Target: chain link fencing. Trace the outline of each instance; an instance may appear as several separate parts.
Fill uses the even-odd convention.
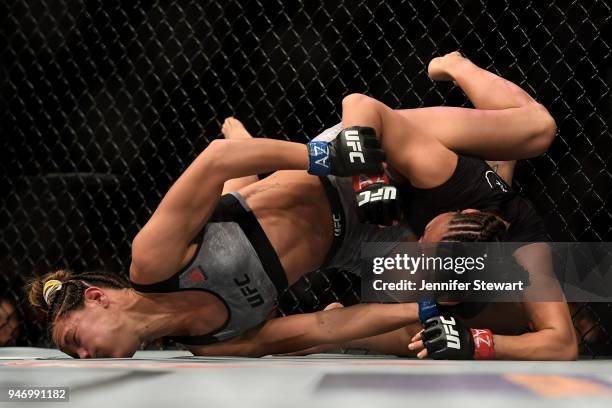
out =
[[[341,98],[352,91],[370,94],[393,107],[468,105],[464,95],[449,83],[434,83],[425,76],[429,59],[458,48],[475,62],[519,84],[548,108],[556,119],[560,134],[546,155],[519,163],[515,186],[531,200],[545,220],[553,241],[612,241],[612,190],[611,81],[610,4],[604,0],[568,1],[404,1],[358,0],[307,2],[271,0],[223,1],[11,0],[0,3],[0,136],[0,221],[0,295],[2,299],[0,324],[15,345],[46,346],[41,323],[30,311],[21,288],[27,277],[66,267],[77,271],[101,269],[127,273],[131,242],[171,184],[209,141],[221,137],[220,124],[231,114],[240,119],[253,134],[304,142],[339,120]],[[281,311],[286,314],[318,310],[336,299],[351,305],[359,300],[359,282],[339,270],[311,273],[280,298]],[[612,311],[609,304],[572,305],[583,353],[595,356],[612,353],[610,336]]]

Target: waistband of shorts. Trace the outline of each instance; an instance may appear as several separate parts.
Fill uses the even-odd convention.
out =
[[[329,202],[332,216],[333,234],[333,238],[331,246],[320,268],[322,269],[328,266],[340,248],[345,238],[347,225],[346,216],[338,190],[333,184],[327,176],[321,176],[320,179]]]

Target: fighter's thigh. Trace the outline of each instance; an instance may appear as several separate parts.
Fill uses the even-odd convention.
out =
[[[387,156],[387,162],[404,176],[412,179],[416,171],[423,171],[423,165],[427,166],[427,162],[437,161],[450,151],[434,138],[428,137],[417,130],[423,125],[418,123],[419,118],[414,115],[407,115],[401,114],[376,99],[360,94],[351,94],[343,100],[343,121],[348,116],[354,124],[367,125],[369,123],[355,123],[355,118],[364,117],[371,121],[372,126],[378,126],[378,136]],[[343,123],[345,127],[348,123]]]
[[[447,148],[437,139],[420,130],[424,124],[419,122],[420,118],[415,115],[403,115],[379,102],[377,108],[381,116],[383,126],[381,138],[381,144],[387,155],[387,162],[395,169],[410,180],[415,186],[423,188],[431,188],[440,184],[447,180],[453,172],[456,166],[457,158],[456,154]]]

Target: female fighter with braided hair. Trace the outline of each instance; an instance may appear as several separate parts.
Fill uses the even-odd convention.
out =
[[[478,307],[446,308],[439,317],[440,307],[433,304],[421,305],[420,318],[426,330],[415,334],[412,326],[372,338],[359,340],[345,346],[365,347],[401,355],[405,343],[410,343],[410,349],[422,358],[429,355],[435,358],[482,358],[546,360],[550,359],[571,360],[577,357],[577,343],[568,307],[553,272],[550,251],[546,244],[547,236],[543,223],[530,204],[511,190],[512,176],[516,161],[493,161],[490,166],[473,156],[503,160],[526,157],[514,138],[502,139],[506,129],[488,129],[488,136],[475,143],[475,135],[464,134],[465,140],[455,139],[463,132],[446,130],[447,125],[473,131],[469,124],[469,118],[462,117],[455,122],[446,122],[444,117],[455,113],[439,111],[438,126],[426,126],[422,121],[425,110],[393,111],[374,99],[361,95],[355,95],[344,100],[343,125],[374,126],[383,141],[388,137],[404,138],[400,153],[406,155],[404,166],[397,170],[409,181],[404,202],[406,218],[422,242],[457,241],[502,241],[515,242],[514,258],[529,272],[532,286],[528,291],[539,291],[534,298],[557,300],[537,303],[528,293],[524,302],[519,304],[491,304],[484,310]],[[531,97],[516,85],[478,67],[459,53],[455,52],[433,60],[429,66],[429,76],[435,80],[453,80],[466,94],[477,109],[473,113],[482,120],[483,129],[487,127],[486,116],[510,115],[520,109],[541,109]],[[547,139],[554,136],[554,122],[540,123]],[[525,138],[524,143],[539,151],[542,138]],[[443,326],[455,331],[460,341],[451,347],[448,332]],[[519,335],[502,335],[523,328],[528,328],[530,332]],[[498,316],[514,316],[513,323]],[[449,149],[472,155],[472,157],[457,154]],[[467,327],[488,327],[492,329],[471,329]],[[463,314],[463,319],[449,314]]]
[[[131,288],[118,289],[83,275],[64,277],[46,276],[31,283],[31,293],[37,293],[48,310],[52,336],[62,350],[79,357],[131,356],[142,341],[170,336],[196,354],[225,354],[258,355],[303,349],[316,344],[336,343],[379,334],[398,328],[413,320],[416,310],[413,304],[383,305],[357,305],[350,308],[269,320],[278,293],[307,272],[325,266],[355,270],[359,258],[353,249],[362,241],[398,241],[408,232],[400,226],[381,229],[357,221],[355,197],[347,175],[381,172],[383,156],[375,140],[382,122],[369,128],[348,125],[336,139],[326,143],[312,142],[307,145],[267,139],[213,141],[172,186],[149,221],[132,242]],[[551,118],[541,105],[533,104],[529,107],[476,114],[476,110],[456,108],[447,112],[445,108],[414,109],[419,120],[439,128],[442,110],[456,126],[445,126],[447,132],[458,133],[457,137],[481,140],[496,129],[506,129],[501,136],[520,139],[518,156],[525,157],[539,153],[543,145],[550,142]],[[412,169],[401,149],[406,135],[385,131],[380,143],[387,152],[387,162],[403,174],[410,176]],[[283,170],[230,194],[220,195],[234,189],[229,181],[275,170]],[[440,180],[451,175],[434,168],[430,179]],[[345,106],[360,108],[356,96],[345,98]],[[87,321],[96,321],[96,328],[85,334],[83,328]],[[449,160],[448,154],[433,161]],[[529,142],[544,139],[535,144]]]
[[[434,358],[472,358],[531,359],[575,359],[577,351],[577,344],[568,308],[552,271],[549,249],[543,242],[547,241],[545,226],[529,202],[512,191],[510,187],[516,160],[489,162],[490,166],[481,159],[457,155],[436,139],[406,146],[403,150],[415,156],[405,160],[418,169],[412,172],[404,170],[410,166],[401,167],[410,182],[404,207],[410,225],[417,232],[423,234],[420,240],[427,242],[447,241],[484,242],[498,240],[516,242],[514,256],[531,273],[532,286],[541,291],[543,285],[549,287],[548,297],[558,302],[538,302],[528,301],[518,304],[491,304],[483,311],[484,304],[467,304],[443,309],[444,313],[459,313],[470,327],[489,327],[496,331],[461,329],[463,347],[456,353],[448,353],[455,350],[439,346],[446,341],[440,337],[438,311],[429,315],[421,310],[421,318],[424,323],[431,316],[435,322],[428,323],[425,346],[415,331],[414,325],[372,338],[358,340],[343,346],[348,347],[370,348],[394,354],[411,355],[405,345],[412,343],[413,350],[421,357],[427,356],[426,344],[434,352]],[[466,93],[476,108],[495,110],[528,108],[541,109],[532,98],[516,85],[478,67],[456,52],[433,60],[428,68],[432,79],[453,79]],[[393,111],[371,98],[358,95],[344,101],[343,119],[355,115],[354,109],[367,110],[366,116],[378,112],[381,117],[396,116],[391,132],[402,132],[400,115],[408,119],[415,110]],[[498,146],[489,146],[490,152],[480,151],[477,145],[462,144],[449,133],[437,133],[435,128],[430,135],[457,149],[474,149],[468,152],[496,158],[508,158],[501,140]],[[388,222],[379,217],[395,212],[381,210],[381,200],[376,200],[376,211],[366,210],[362,213],[373,214],[377,222]],[[226,126],[238,133],[249,136],[241,124],[234,119],[228,119]],[[333,128],[314,140],[332,139],[338,130]],[[441,157],[434,170],[426,171],[434,157]],[[519,336],[503,335],[527,329],[531,332]],[[449,175],[441,179],[430,178],[436,171]],[[554,136],[554,121],[551,128],[544,132],[547,138]],[[498,317],[514,315],[513,322]],[[537,144],[534,140],[526,139],[527,144]],[[428,145],[426,151],[419,150],[421,145]],[[552,125],[548,122],[540,125],[544,128]],[[496,340],[497,347],[494,354],[492,346]],[[416,135],[426,134],[427,127]],[[389,135],[382,129],[383,139]],[[458,316],[456,326],[462,325]]]

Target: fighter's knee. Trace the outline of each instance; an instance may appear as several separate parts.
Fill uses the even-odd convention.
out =
[[[343,108],[352,107],[358,105],[371,104],[376,102],[374,99],[366,95],[358,93],[353,93],[348,95],[343,98],[342,103]]]
[[[533,109],[536,116],[535,120],[538,125],[532,142],[534,151],[537,155],[545,153],[556,137],[557,132],[557,128],[555,120],[546,108],[542,105],[538,103],[533,103]]]
[[[556,136],[557,132],[557,128],[556,121],[548,111],[543,107],[545,111],[543,120],[544,124],[543,129],[543,138],[547,149],[554,140]]]

